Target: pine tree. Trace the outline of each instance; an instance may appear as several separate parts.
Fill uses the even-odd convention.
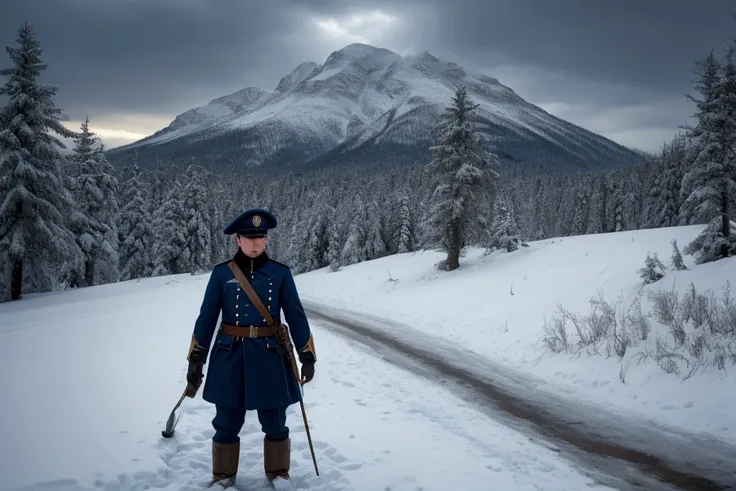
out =
[[[681,209],[681,214],[698,223],[708,222],[707,226],[700,236],[685,247],[684,253],[695,255],[697,264],[713,261],[736,253],[736,237],[732,228],[730,204],[736,202],[736,110],[736,66],[730,58],[722,67],[711,51],[701,65],[701,78],[696,88],[703,98],[695,99],[697,106],[697,124],[692,133],[696,141],[697,154],[691,169],[683,178],[682,192],[686,196]]]
[[[577,189],[574,193],[575,197],[572,219],[568,235],[581,235],[585,233],[588,225],[589,201],[589,194],[590,190],[589,181],[586,176],[577,185]]]
[[[207,214],[211,217],[210,230],[212,239],[210,256],[212,261],[212,265],[231,255],[229,251],[227,237],[223,232],[226,220],[225,212],[226,206],[223,202],[222,189],[218,187],[213,189],[211,186],[208,201],[209,208]],[[214,191],[219,188],[219,192]]]
[[[71,229],[76,235],[78,244],[85,254],[85,263],[84,274],[75,280],[76,286],[89,286],[113,282],[119,280],[119,239],[117,227],[120,212],[118,202],[119,184],[112,167],[104,156],[102,145],[98,146],[98,139],[89,129],[89,120],[87,117],[81,126],[81,132],[75,139],[75,145],[72,160],[78,172],[73,178],[76,207],[71,218]]]
[[[366,255],[366,245],[367,230],[365,206],[360,196],[357,195],[351,210],[352,214],[351,220],[348,229],[346,239],[341,252],[340,263],[345,266],[362,262],[368,259]]]
[[[664,145],[659,156],[650,160],[648,163],[654,175],[651,186],[645,200],[642,221],[642,226],[650,228],[668,227],[677,225],[679,217],[680,199],[680,187],[682,179],[682,169],[684,158],[684,140],[681,135],[674,138],[670,144]]]
[[[153,270],[150,257],[154,236],[151,226],[152,220],[148,206],[147,186],[141,179],[141,172],[134,157],[127,172],[130,176],[123,184],[121,188],[121,201],[124,205],[121,210],[118,228],[120,246],[119,257],[121,280],[128,280],[143,277],[150,276]]]
[[[182,177],[183,185],[179,194],[180,214],[179,218],[183,227],[183,242],[180,247],[178,256],[175,260],[176,264],[174,271],[178,273],[187,272],[194,273],[203,271],[212,266],[212,232],[210,226],[212,218],[209,214],[210,210],[207,195],[209,172],[197,164],[191,164]]]
[[[365,256],[368,260],[372,260],[385,256],[387,249],[386,244],[382,235],[382,216],[381,209],[375,201],[371,200],[366,209],[367,214],[365,218],[366,227],[365,250]]]
[[[305,271],[310,271],[322,268],[329,264],[328,256],[329,248],[329,216],[333,214],[334,210],[323,201],[319,201],[313,205],[312,212],[306,225],[303,229],[302,244],[302,250],[304,254],[300,262],[303,266]]]
[[[650,284],[660,280],[665,274],[665,266],[658,257],[655,252],[652,257],[649,253],[645,260],[645,267],[637,270],[640,276],[644,280],[644,284]]]
[[[673,249],[671,257],[671,261],[674,268],[679,271],[686,270],[687,268],[684,263],[684,261],[675,239],[674,238],[671,242]]]
[[[19,299],[23,292],[39,292],[53,289],[82,267],[82,254],[65,220],[73,206],[72,197],[65,185],[62,157],[58,149],[65,147],[49,130],[63,137],[72,137],[76,135],[60,123],[61,110],[54,105],[53,98],[58,88],[39,84],[38,78],[47,67],[42,61],[43,52],[32,28],[26,23],[18,30],[17,48],[6,48],[14,67],[0,70],[0,74],[8,78],[0,93],[9,97],[8,103],[0,112],[0,204],[0,269],[3,285],[0,289],[0,295],[7,297],[6,284],[9,288],[10,299]]]
[[[499,176],[495,168],[498,164],[497,156],[485,150],[486,143],[476,129],[472,121],[475,111],[479,106],[470,100],[464,87],[460,87],[456,92],[451,104],[442,115],[437,141],[430,149],[434,159],[425,167],[433,176],[433,189],[430,218],[427,224],[432,238],[437,241],[448,256],[439,265],[440,269],[451,271],[458,268],[460,255],[465,243],[468,228],[476,225],[483,218],[478,215],[476,206],[484,201],[484,196],[496,183]]]
[[[525,241],[521,239],[518,226],[517,225],[512,212],[509,208],[507,196],[500,196],[494,205],[494,219],[489,241],[486,246],[486,255],[494,251],[494,250],[501,249],[511,253],[521,247],[528,247]]]
[[[165,196],[160,206],[154,211],[152,219],[152,228],[154,232],[154,238],[152,250],[152,276],[158,276],[183,273],[186,271],[179,265],[180,252],[185,246],[188,240],[186,236],[187,224],[186,214],[181,197],[181,189],[178,183]]]
[[[589,234],[595,234],[602,233],[605,229],[605,208],[607,204],[607,194],[603,175],[599,174],[592,177],[590,183],[591,188],[589,201],[588,220],[587,226],[584,233]]]
[[[606,232],[619,232],[625,230],[624,204],[625,198],[625,192],[623,188],[621,175],[612,172],[608,174],[607,183],[610,198],[607,216],[607,228]]]
[[[409,199],[407,194],[402,194],[399,200],[398,217],[398,226],[395,235],[395,240],[397,244],[397,251],[399,254],[416,251],[416,236],[414,220],[409,205]]]
[[[343,245],[340,222],[333,215],[328,227],[328,243],[327,260],[332,271],[334,272],[339,271],[343,264],[342,263],[341,253]]]

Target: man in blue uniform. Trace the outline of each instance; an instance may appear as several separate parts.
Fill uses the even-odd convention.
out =
[[[307,383],[313,378],[316,355],[312,334],[289,267],[268,257],[265,251],[268,230],[277,227],[276,218],[265,209],[252,209],[243,213],[223,230],[226,235],[236,234],[238,250],[233,259],[251,285],[275,322],[279,321],[282,310],[301,364],[301,381],[297,380],[286,354],[266,321],[243,290],[228,264],[230,260],[215,265],[207,284],[199,315],[196,321],[187,358],[189,362],[187,395],[194,398],[203,380],[203,367],[212,346],[202,398],[216,406],[216,414],[212,422],[215,431],[212,444],[212,464],[213,482],[233,485],[238,468],[240,449],[239,433],[243,425],[246,410],[256,410],[264,435],[264,469],[269,480],[289,477],[291,444],[286,419],[287,407],[301,400],[300,382]],[[221,313],[222,317],[219,327],[217,321]]]

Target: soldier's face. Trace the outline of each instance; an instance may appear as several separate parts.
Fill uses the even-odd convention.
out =
[[[246,256],[251,258],[255,258],[264,252],[267,243],[268,237],[257,238],[245,237],[238,236],[237,241],[238,245],[241,250]]]

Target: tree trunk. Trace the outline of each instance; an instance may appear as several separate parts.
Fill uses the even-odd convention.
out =
[[[16,300],[21,298],[22,284],[22,266],[23,262],[21,258],[15,261],[12,272],[11,293],[11,300]]]
[[[453,225],[453,240],[444,265],[444,269],[448,271],[452,271],[459,268],[459,258],[463,243],[463,238],[459,225]]]

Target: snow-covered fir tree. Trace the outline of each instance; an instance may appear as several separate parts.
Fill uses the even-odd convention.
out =
[[[486,245],[486,254],[493,252],[495,250],[504,250],[507,252],[512,252],[522,247],[528,247],[528,245],[520,236],[519,229],[514,218],[514,215],[508,204],[508,197],[501,195],[496,201],[494,207],[494,219],[488,243]]]
[[[82,269],[83,255],[65,219],[73,208],[73,199],[65,184],[65,177],[60,149],[65,147],[51,132],[64,137],[73,137],[75,133],[64,127],[60,121],[61,110],[56,107],[52,97],[58,92],[56,87],[40,84],[38,78],[47,67],[42,60],[43,51],[31,26],[26,23],[19,28],[16,47],[8,47],[7,51],[12,62],[12,67],[0,70],[0,75],[8,78],[0,90],[0,94],[8,98],[7,105],[0,110],[0,298],[19,299],[23,292],[37,292],[55,290]]]
[[[471,101],[465,87],[459,87],[456,92],[449,106],[442,115],[436,142],[430,149],[434,159],[425,168],[434,177],[430,216],[427,224],[430,235],[448,256],[439,264],[439,268],[450,271],[458,268],[460,255],[466,243],[466,236],[470,227],[477,226],[479,222],[485,224],[487,217],[478,216],[478,205],[488,200],[487,196],[491,191],[499,176],[495,167],[498,165],[498,157],[487,150],[488,144],[475,127],[473,120],[474,112],[479,106]]]
[[[212,233],[210,225],[212,218],[210,214],[211,209],[207,197],[211,188],[208,182],[210,176],[208,171],[196,164],[191,164],[181,178],[180,189],[177,200],[180,205],[180,218],[184,226],[182,231],[184,240],[176,258],[176,272],[202,273],[213,266],[212,253]]]
[[[151,252],[154,236],[151,223],[152,219],[148,205],[148,186],[141,180],[141,171],[137,164],[137,159],[133,158],[125,172],[127,178],[121,186],[120,201],[123,205],[118,224],[119,241],[120,245],[119,254],[119,261],[120,279],[124,281],[137,278],[151,276],[153,269],[151,259]]]
[[[339,271],[343,265],[342,262],[341,252],[344,245],[341,222],[334,216],[330,221],[328,228],[328,245],[327,258],[330,268],[333,272]]]
[[[177,186],[170,189],[160,206],[154,212],[152,218],[152,227],[154,231],[154,238],[152,252],[153,277],[172,274],[178,274],[186,272],[179,260],[180,252],[186,245],[189,240],[186,236],[187,228],[187,220],[181,196],[181,189]]]
[[[387,247],[382,234],[384,219],[382,209],[378,204],[375,199],[371,199],[366,208],[366,220],[365,255],[368,260],[373,260],[385,256],[387,252]]]
[[[89,131],[89,118],[86,118],[81,127],[81,132],[75,139],[74,152],[70,159],[74,164],[72,168],[78,173],[71,178],[74,184],[73,193],[76,205],[70,218],[71,228],[75,235],[78,243],[85,255],[85,265],[83,274],[73,279],[75,286],[90,286],[113,282],[119,280],[119,239],[117,227],[120,212],[118,202],[119,184],[114,171],[104,155],[102,146],[93,132]]]
[[[693,164],[683,179],[682,188],[684,199],[680,212],[691,223],[708,223],[707,227],[699,237],[685,247],[684,252],[695,256],[697,263],[710,262],[736,253],[736,235],[732,227],[734,213],[732,206],[736,200],[736,66],[730,56],[722,66],[711,51],[700,65],[700,79],[696,87],[702,98],[695,99],[697,107],[697,124],[692,131],[697,151]]]
[[[682,180],[682,170],[685,157],[685,139],[681,135],[674,138],[671,143],[664,145],[659,156],[655,157],[650,163],[655,178],[651,180],[652,184],[645,198],[643,209],[642,225],[649,228],[668,227],[677,225],[679,220],[680,196],[680,188]]]
[[[396,244],[396,249],[399,254],[416,251],[416,229],[415,220],[410,205],[408,194],[404,193],[400,197],[398,201],[398,209],[396,215],[398,222],[394,232],[394,240]]]
[[[588,176],[582,176],[580,184],[574,196],[575,196],[573,207],[572,219],[570,225],[569,231],[567,235],[580,235],[584,234],[588,227],[589,195],[591,188],[589,183],[592,181]]]
[[[366,209],[361,196],[357,194],[351,208],[351,218],[342,251],[340,257],[340,263],[345,266],[365,261],[368,259],[366,252],[367,224],[366,221]]]
[[[317,200],[313,205],[313,210],[302,230],[301,239],[301,254],[298,261],[299,266],[303,266],[304,270],[309,271],[323,268],[329,264],[328,256],[329,248],[329,217],[334,213],[334,209],[323,201]]]
[[[650,284],[660,280],[660,279],[664,277],[666,270],[665,266],[658,257],[656,253],[652,255],[648,254],[645,260],[645,267],[638,269],[639,276],[643,279],[644,284]]]
[[[210,256],[213,263],[217,263],[231,256],[232,240],[227,237],[223,232],[226,215],[227,206],[223,199],[221,192],[216,192],[217,187],[210,187],[208,191],[208,214],[211,218],[210,224],[211,240],[211,249]]]
[[[610,197],[608,211],[606,215],[607,225],[607,231],[612,232],[619,232],[625,230],[625,218],[624,214],[625,194],[623,178],[612,172],[607,175],[607,190]]]
[[[687,268],[684,263],[684,260],[677,244],[677,241],[673,239],[671,242],[673,248],[671,258],[671,262],[674,269],[678,271],[686,270]]]

